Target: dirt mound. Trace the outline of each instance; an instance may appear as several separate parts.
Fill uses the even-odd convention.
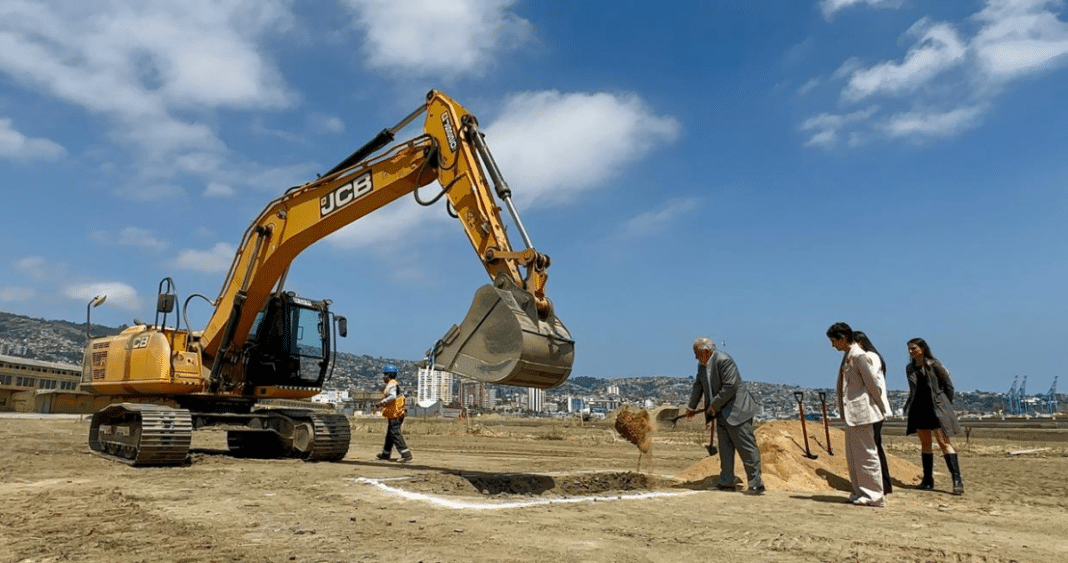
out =
[[[845,452],[844,431],[833,427],[829,428],[832,455],[828,452],[824,427],[821,422],[807,422],[809,451],[818,459],[809,459],[806,455],[805,439],[801,422],[796,421],[770,421],[760,425],[755,432],[761,452],[762,472],[766,487],[770,490],[800,492],[813,492],[827,490],[851,490]],[[718,456],[709,456],[674,476],[682,483],[714,485],[718,480],[720,460]],[[922,470],[914,464],[887,453],[887,458],[892,481],[895,485],[918,481],[922,475]],[[736,457],[735,464],[735,475],[744,479],[744,467]]]

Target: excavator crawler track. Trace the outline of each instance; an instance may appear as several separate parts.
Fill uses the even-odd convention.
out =
[[[247,430],[228,430],[227,435],[228,448],[236,457],[250,457],[264,459],[289,457],[300,458],[310,461],[339,461],[347,454],[350,440],[350,427],[348,418],[344,415],[293,409],[272,409],[255,413],[254,428]]]
[[[132,466],[158,465],[162,466],[183,464],[187,460],[192,434],[192,420],[189,411],[160,405],[123,403],[112,405],[94,414],[91,424],[88,444],[91,452],[97,455]]]
[[[312,413],[311,418],[315,434],[314,439],[314,446],[308,458],[311,461],[340,461],[347,453],[350,442],[350,425],[347,416],[340,414]]]

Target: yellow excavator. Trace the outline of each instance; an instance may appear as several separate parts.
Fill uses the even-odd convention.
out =
[[[570,376],[575,343],[545,294],[549,257],[535,250],[511,200],[511,193],[489,151],[475,117],[444,93],[432,90],[423,105],[392,128],[385,130],[316,180],[290,189],[267,206],[247,229],[216,300],[195,294],[185,299],[180,316],[175,310],[178,299],[172,279],[160,281],[154,324],[139,322],[117,335],[89,340],[84,354],[81,390],[110,397],[112,404],[93,414],[88,441],[91,452],[132,466],[185,464],[194,428],[220,427],[226,431],[228,448],[234,455],[266,458],[287,457],[336,462],[347,454],[350,437],[347,417],[301,407],[274,408],[261,402],[267,399],[307,399],[319,393],[333,369],[337,336],[347,336],[346,320],[330,311],[330,301],[307,299],[283,288],[291,262],[312,243],[410,193],[423,205],[432,205],[445,196],[447,210],[461,225],[493,283],[480,287],[464,320],[453,327],[427,352],[432,367],[486,383],[552,389]],[[198,296],[212,303],[214,311],[204,330],[190,330],[186,308]],[[497,201],[504,202],[526,247],[522,250],[512,249]],[[424,134],[392,146],[395,134],[425,112]],[[436,181],[441,187],[434,197],[422,199],[418,190]]]

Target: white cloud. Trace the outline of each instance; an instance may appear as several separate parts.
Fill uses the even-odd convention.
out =
[[[883,109],[875,111],[823,113],[804,121],[801,131],[814,131],[805,143],[809,146],[832,147],[844,136],[853,143],[878,136],[891,139],[949,137],[980,125],[1007,83],[1041,72],[1048,72],[1068,65],[1068,23],[1059,19],[1056,12],[1064,3],[1057,0],[987,0],[982,9],[968,19],[978,25],[955,26],[949,23],[933,23],[927,18],[920,19],[904,35],[916,37],[900,61],[884,61],[866,68],[857,57],[849,57],[834,74],[834,79],[847,80],[840,97],[846,106],[878,95]],[[972,36],[961,36],[957,28],[974,29]]]
[[[225,243],[218,243],[208,250],[201,250],[187,249],[180,251],[178,256],[173,260],[172,265],[176,269],[196,271],[202,273],[224,273],[228,271],[234,259],[237,249],[232,245]]]
[[[14,264],[15,270],[35,280],[44,280],[52,277],[52,269],[49,264],[43,257],[35,256],[31,256],[16,260]]]
[[[551,205],[567,203],[580,193],[598,187],[656,148],[672,143],[679,137],[681,127],[674,117],[656,115],[634,94],[586,93],[561,93],[554,90],[517,94],[507,100],[499,118],[485,128],[486,140],[505,178],[513,189],[514,199],[525,206]]]
[[[840,131],[856,123],[868,120],[879,109],[876,105],[868,108],[847,114],[838,114],[824,113],[807,119],[800,127],[802,131],[814,131],[808,141],[804,142],[804,146],[820,146],[829,148],[837,145]]]
[[[308,125],[310,130],[315,133],[341,133],[345,131],[345,125],[343,120],[339,117],[316,113],[308,117]]]
[[[413,238],[413,231],[421,231],[419,237],[424,240],[431,237],[445,225],[456,221],[444,213],[440,204],[430,207],[418,205],[409,195],[344,227],[326,239],[333,246],[344,249],[366,248],[371,249],[379,248],[393,250],[397,245]],[[424,188],[427,193],[420,193],[425,201],[441,188],[435,183]]]
[[[957,108],[946,112],[932,111],[925,112],[919,111],[901,113],[891,116],[879,126],[891,137],[948,137],[971,128],[976,125],[984,110],[982,106],[970,106]]]
[[[699,200],[695,198],[671,199],[661,208],[640,214],[624,222],[622,230],[624,238],[639,238],[649,236],[662,231],[666,226],[679,217],[697,208]]]
[[[922,86],[946,69],[961,63],[964,59],[966,46],[952,26],[942,23],[932,23],[923,18],[908,30],[907,35],[913,35],[918,38],[900,63],[889,61],[878,64],[870,68],[853,71],[842,96],[849,101],[857,101],[873,95],[883,93],[893,95],[911,92]]]
[[[11,303],[27,301],[36,297],[36,292],[34,288],[16,287],[9,287],[0,286],[0,302],[9,302]]]
[[[367,61],[370,66],[406,76],[413,74],[428,76],[454,77],[459,74],[481,76],[500,56],[525,44],[532,38],[532,24],[509,10],[518,0],[452,0],[445,2],[438,0],[345,0],[356,16],[357,24],[367,33],[365,47]]]
[[[895,8],[899,7],[903,4],[903,0],[821,0],[820,4],[821,10],[825,18],[829,20],[839,11],[853,6],[862,5],[866,5],[873,8]]]
[[[166,249],[168,245],[165,241],[154,237],[151,232],[145,229],[130,226],[123,228],[115,237],[104,231],[96,231],[90,234],[93,240],[102,245],[110,245],[115,244],[138,247],[156,251],[161,251]]]
[[[123,282],[110,281],[69,285],[63,289],[63,294],[68,298],[86,304],[97,295],[107,295],[107,300],[103,306],[110,306],[129,311],[137,311],[141,309],[141,301],[136,290],[131,286]]]
[[[325,172],[318,164],[306,163],[271,167],[263,166],[245,172],[244,179],[248,185],[273,194],[280,193],[291,187],[302,185],[317,178],[317,172]]]
[[[809,93],[820,85],[822,81],[820,78],[812,78],[803,85],[797,89],[797,96],[803,96]]]
[[[1050,8],[1063,3],[1049,0],[991,0],[983,10],[973,17],[984,25],[974,39],[973,44],[983,71],[995,80],[1011,80],[1068,63],[1068,23],[1060,20]]]
[[[209,198],[229,198],[234,196],[236,192],[231,186],[215,182],[209,182],[204,191],[202,196]]]
[[[584,192],[601,187],[656,148],[674,142],[680,134],[680,126],[675,118],[655,115],[637,96],[628,94],[586,93],[564,94],[554,91],[517,94],[506,100],[498,118],[484,128],[487,143],[505,179],[513,190],[513,200],[521,212],[541,206],[566,204]],[[341,248],[383,248],[412,238],[412,231],[420,229],[422,239],[432,235],[452,221],[438,206],[426,209],[406,197],[340,230],[328,239],[331,245]],[[424,200],[433,197],[441,187],[432,183],[420,193]]]
[[[25,89],[34,90],[105,117],[112,124],[111,138],[138,155],[136,162],[145,177],[132,179],[130,185],[168,185],[170,177],[180,174],[212,175],[227,163],[227,158],[208,159],[196,155],[225,153],[225,145],[197,113],[224,108],[240,109],[285,107],[294,99],[273,62],[260,53],[260,43],[267,34],[287,29],[292,20],[287,0],[191,0],[187,2],[152,0],[132,3],[116,0],[87,3],[55,1],[9,2],[0,5],[0,71]],[[139,198],[171,197],[182,192],[172,189],[126,189],[118,191]]]
[[[42,138],[30,138],[15,130],[10,119],[0,118],[0,158],[23,161],[36,160],[51,160],[56,159],[66,154],[66,150],[60,145],[50,140]]]
[[[208,239],[215,238],[215,233],[210,229],[204,226],[198,226],[192,230],[192,237],[196,239]]]
[[[165,241],[155,238],[149,230],[133,227],[126,227],[121,232],[118,240],[119,244],[141,247],[157,251],[162,251],[168,246]]]

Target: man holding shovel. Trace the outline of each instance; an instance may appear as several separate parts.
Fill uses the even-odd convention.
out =
[[[694,354],[699,363],[688,406],[687,415],[697,412],[697,406],[703,397],[706,408],[706,413],[711,416],[717,432],[721,471],[717,488],[721,490],[735,490],[734,466],[736,449],[747,474],[748,494],[763,495],[765,490],[761,474],[760,450],[754,435],[753,418],[757,412],[757,405],[739,374],[736,364],[730,356],[718,350],[712,340],[706,337],[699,337],[693,344]]]

